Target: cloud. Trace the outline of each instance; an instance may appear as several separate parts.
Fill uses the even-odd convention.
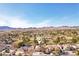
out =
[[[33,24],[31,21],[32,20],[24,19],[20,17],[15,16],[15,17],[8,16],[0,15],[0,26],[6,26],[18,28],[22,28],[33,27],[39,27],[50,26],[50,20],[44,20],[41,22]]]
[[[17,17],[7,17],[3,16],[5,17],[0,17],[0,26],[5,26],[16,27],[16,28],[21,27],[26,27],[28,25],[28,21],[26,21]]]
[[[45,20],[40,23],[36,24],[37,26],[35,27],[47,27],[52,25],[50,23],[52,22],[49,20]]]

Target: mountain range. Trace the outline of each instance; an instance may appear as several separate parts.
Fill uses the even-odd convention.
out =
[[[6,26],[0,26],[0,30],[11,30],[16,29],[11,27]]]
[[[24,28],[15,28],[7,26],[0,26],[0,30],[2,31],[3,30],[9,30],[22,29],[79,29],[79,26],[62,26],[56,27],[50,26],[52,27],[47,27],[35,28],[36,27],[32,28],[34,27]]]

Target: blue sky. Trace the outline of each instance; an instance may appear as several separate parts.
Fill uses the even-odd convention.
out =
[[[23,4],[0,4],[0,26],[4,26],[17,27],[37,27],[52,26],[79,26],[79,4],[71,4],[73,3],[69,4],[65,3],[61,4],[62,3],[57,4],[55,3],[47,4],[49,3],[45,4],[46,3],[42,4],[42,3],[37,4],[31,3],[33,4],[25,4],[21,3]]]

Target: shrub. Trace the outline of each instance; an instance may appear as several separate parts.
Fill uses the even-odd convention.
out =
[[[75,53],[78,57],[79,56],[79,49],[75,51]]]
[[[56,40],[55,38],[53,41],[56,45],[57,44],[60,42],[60,38],[58,36]]]
[[[77,39],[75,38],[73,38],[71,39],[72,43],[77,43]]]
[[[23,40],[18,40],[14,42],[13,41],[13,45],[16,49],[17,48],[21,47],[24,43],[23,44]]]
[[[62,52],[60,48],[59,47],[55,47],[53,51],[52,52],[53,54],[57,56],[62,54]]]

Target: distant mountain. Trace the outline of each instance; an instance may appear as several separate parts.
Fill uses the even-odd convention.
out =
[[[79,29],[79,26],[64,26],[54,27],[52,26],[48,27],[44,27],[38,28],[34,27],[24,28],[16,28],[5,26],[0,26],[0,31],[12,30],[16,30],[14,29],[19,30],[33,30],[38,29],[42,30],[55,29]]]
[[[11,30],[16,29],[11,27],[6,26],[0,26],[0,30]]]
[[[63,29],[79,29],[79,26],[61,26],[59,27],[56,28]]]

